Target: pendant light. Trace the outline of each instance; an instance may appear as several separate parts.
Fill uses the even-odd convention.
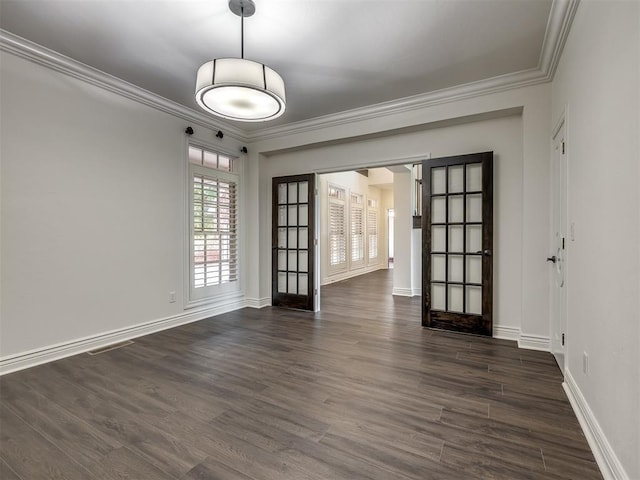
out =
[[[282,77],[272,69],[261,63],[244,59],[244,18],[252,16],[255,12],[254,0],[229,0],[229,7],[232,12],[241,17],[241,57],[216,59],[203,64],[197,71],[195,96],[197,103],[205,110],[224,119],[248,122],[255,122],[271,120],[281,116],[285,109],[285,89]]]

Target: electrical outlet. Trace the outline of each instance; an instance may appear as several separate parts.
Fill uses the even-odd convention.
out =
[[[170,291],[168,297],[170,303],[174,303],[176,300],[176,292],[174,291]]]
[[[589,363],[588,354],[585,352],[583,352],[583,373],[586,375],[590,374],[589,373]]]

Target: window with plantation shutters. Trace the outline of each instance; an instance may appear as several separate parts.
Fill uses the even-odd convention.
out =
[[[232,173],[234,159],[190,145],[189,150],[191,186],[191,214],[190,277],[191,281],[190,296],[191,301],[201,300],[237,288],[238,272],[238,177]]]
[[[378,253],[378,221],[377,200],[371,199],[368,201],[367,216],[367,227],[368,249],[368,259],[371,264],[377,263]]]
[[[347,261],[346,243],[345,200],[345,190],[341,188],[333,186],[329,186],[328,198],[329,200],[328,211],[329,217],[328,221],[329,227],[328,231],[329,241],[329,261],[331,269],[341,269],[346,267]]]
[[[351,194],[350,217],[351,249],[351,262],[352,266],[356,266],[364,264],[365,254],[365,246],[364,213],[363,196],[358,194]]]

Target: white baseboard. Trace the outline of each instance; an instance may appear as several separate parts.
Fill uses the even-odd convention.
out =
[[[70,341],[0,358],[0,376],[13,372],[43,364],[117,343],[189,323],[201,320],[245,307],[247,303],[244,298],[237,298],[198,309],[190,309],[180,314],[136,325]]]
[[[549,352],[551,351],[550,346],[550,338],[545,336],[525,334],[522,333],[520,327],[506,326],[494,326],[493,331],[493,337],[501,339],[517,341],[519,348],[533,350]]]
[[[521,333],[520,329],[518,327],[502,326],[493,326],[493,337],[500,339],[518,341],[520,337]]]
[[[525,349],[542,351],[549,352],[551,351],[550,344],[550,338],[547,336],[524,334],[521,333],[518,339],[518,347]]]
[[[394,287],[392,291],[392,295],[397,296],[413,297],[413,289],[411,288],[398,288]]]
[[[381,269],[385,269],[385,266],[381,264],[378,264],[337,273],[331,274],[321,280],[321,286],[330,284],[345,280],[362,275],[374,272]]]
[[[605,480],[631,480],[627,474],[612,448],[587,402],[568,368],[565,372],[565,380],[563,387],[593,453],[596,461]]]
[[[264,297],[259,299],[253,298],[247,298],[246,303],[247,307],[260,309],[269,306],[271,306],[271,297]]]

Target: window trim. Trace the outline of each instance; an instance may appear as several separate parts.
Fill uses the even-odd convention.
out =
[[[188,309],[206,306],[213,303],[218,303],[222,300],[237,300],[243,296],[243,267],[242,255],[244,251],[243,244],[242,228],[244,215],[243,210],[244,203],[243,198],[241,166],[242,158],[234,155],[220,148],[201,142],[187,140],[184,151],[185,213],[185,220],[183,254],[183,280],[184,291],[183,309]],[[233,181],[236,185],[236,264],[237,280],[223,284],[195,289],[193,261],[194,249],[193,241],[194,235],[194,211],[193,204],[194,184],[193,180],[196,173],[211,178],[216,178],[222,180]],[[232,171],[220,170],[191,163],[189,159],[189,147],[200,148],[232,159]]]

